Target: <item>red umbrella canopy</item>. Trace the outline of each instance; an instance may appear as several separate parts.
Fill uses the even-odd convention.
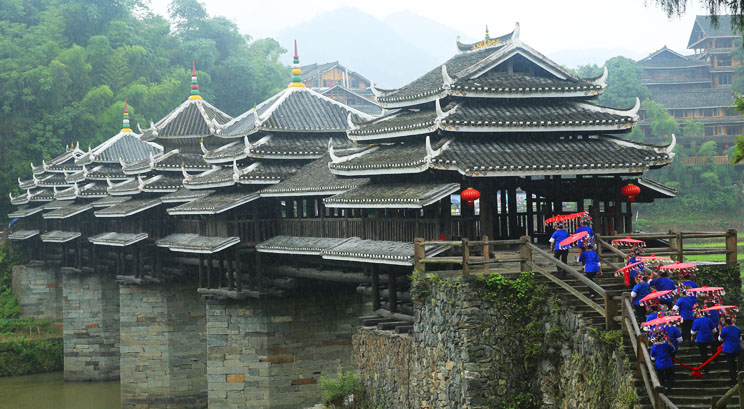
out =
[[[714,292],[723,291],[725,287],[712,287],[702,286],[704,287],[692,288],[688,289],[685,291],[690,292],[700,293],[707,292]]]
[[[621,272],[630,271],[634,269],[638,268],[644,265],[644,263],[643,261],[639,261],[625,266],[615,272]]]
[[[588,231],[581,231],[581,232],[573,234],[568,237],[560,242],[559,241],[559,246],[563,247],[564,246],[568,246],[577,242],[582,239],[588,235]]]
[[[733,310],[738,312],[738,306],[732,305],[716,305],[716,306],[705,308],[700,311],[702,311],[724,310],[733,309]]]
[[[642,324],[645,330],[649,330],[652,327],[659,325],[674,325],[681,324],[683,318],[679,315],[674,315],[670,316],[666,316],[660,317],[650,321],[645,322]]]
[[[661,270],[689,270],[696,269],[697,265],[689,263],[683,263],[678,262],[671,264],[663,265],[658,268]]]
[[[639,304],[644,302],[652,299],[664,297],[673,292],[673,290],[666,290],[662,291],[658,291],[652,292],[646,296],[639,300]]]
[[[646,245],[645,241],[630,238],[629,236],[624,239],[616,239],[612,240],[611,244],[616,247],[645,247]]]

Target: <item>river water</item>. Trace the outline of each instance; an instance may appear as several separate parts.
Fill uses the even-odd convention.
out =
[[[52,373],[13,377],[0,377],[0,409],[121,409],[119,381],[101,382],[63,382],[63,372]]]

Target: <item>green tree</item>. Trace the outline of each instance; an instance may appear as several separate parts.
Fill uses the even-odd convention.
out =
[[[687,137],[698,136],[704,136],[704,127],[702,123],[697,121],[690,120],[686,120],[684,124],[683,135]]]
[[[608,73],[607,86],[604,92],[600,95],[599,102],[603,105],[622,108],[631,107],[635,104],[636,97],[643,101],[650,96],[648,88],[641,84],[641,79],[642,69],[638,66],[634,60],[621,56],[617,56],[606,61],[605,65],[608,69]]]
[[[646,100],[641,104],[646,114],[646,118],[650,120],[650,124],[652,135],[658,138],[670,136],[672,134],[679,134],[679,125],[669,113],[664,106],[651,100]]]

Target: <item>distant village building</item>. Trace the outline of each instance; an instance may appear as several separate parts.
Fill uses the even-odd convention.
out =
[[[703,122],[704,134],[699,136],[725,143],[732,143],[744,128],[744,116],[736,114],[731,106],[735,98],[730,89],[734,79],[734,71],[740,62],[733,56],[737,35],[732,28],[730,16],[719,16],[718,26],[713,26],[710,16],[697,16],[688,44],[688,49],[694,50],[694,55],[684,56],[664,46],[637,63],[643,68],[642,83],[650,89],[653,100],[665,106],[671,115],[682,125],[688,120]],[[650,135],[650,123],[642,110],[640,125],[645,135]]]
[[[356,72],[352,71],[335,61],[323,64],[312,64],[301,67],[303,74],[303,83],[307,86],[332,99],[371,115],[379,115],[382,111],[370,89],[371,81]]]

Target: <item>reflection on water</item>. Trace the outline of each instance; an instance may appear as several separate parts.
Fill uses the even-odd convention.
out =
[[[14,377],[0,377],[0,409],[121,409],[120,392],[120,385],[119,381],[103,382],[63,382],[63,372]]]

